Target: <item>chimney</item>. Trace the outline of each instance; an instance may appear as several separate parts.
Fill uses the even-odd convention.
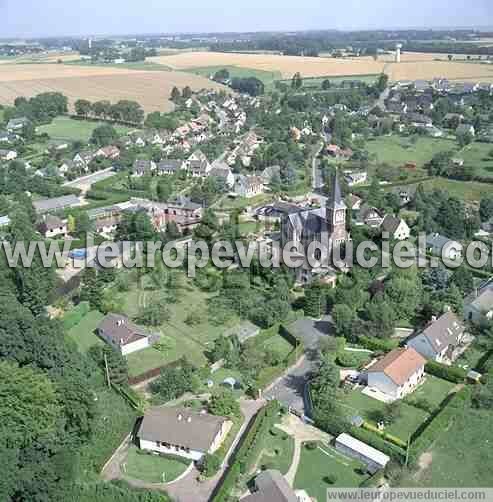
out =
[[[182,421],[183,417],[182,414],[179,414],[177,418],[178,418],[178,421]]]

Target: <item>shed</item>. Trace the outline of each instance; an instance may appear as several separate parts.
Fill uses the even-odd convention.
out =
[[[336,449],[353,458],[360,460],[366,464],[369,472],[372,474],[385,467],[390,460],[388,456],[378,450],[355,438],[346,433],[342,433],[336,438],[335,443]]]

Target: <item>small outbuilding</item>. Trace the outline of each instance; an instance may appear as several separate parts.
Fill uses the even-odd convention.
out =
[[[376,449],[357,439],[346,433],[342,433],[336,438],[335,443],[336,449],[350,457],[361,461],[366,464],[368,471],[372,474],[385,467],[390,460],[388,456]]]

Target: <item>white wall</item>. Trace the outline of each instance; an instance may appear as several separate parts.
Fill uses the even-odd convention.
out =
[[[398,386],[386,375],[382,372],[368,372],[368,386],[373,387],[386,394],[395,398],[399,398],[398,390]]]
[[[122,346],[121,347],[121,351],[122,355],[127,355],[149,347],[150,346],[149,341],[149,337],[146,337],[126,345]]]
[[[164,447],[161,443],[157,444],[155,441],[151,441],[140,439],[140,448],[143,450],[148,450],[171,455],[175,455],[195,461],[200,460],[205,454],[202,452],[191,450],[189,452],[182,450],[178,447],[171,446],[170,448]]]

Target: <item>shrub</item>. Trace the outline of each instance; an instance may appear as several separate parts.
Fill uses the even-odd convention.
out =
[[[336,363],[340,366],[345,367],[357,367],[359,363],[359,358],[354,354],[352,354],[348,352],[342,352],[337,355],[336,359]]]
[[[213,454],[209,454],[207,453],[204,457],[200,465],[200,472],[206,477],[211,477],[215,475],[219,470],[221,466],[221,459],[217,455]]]
[[[83,317],[89,312],[90,308],[89,302],[83,301],[76,306],[65,314],[63,318],[63,325],[65,330],[69,330],[78,324],[79,324]]]
[[[324,479],[325,483],[328,484],[332,485],[336,483],[337,480],[337,476],[334,474],[330,474],[324,477]]]
[[[394,459],[400,463],[403,463],[405,459],[405,450],[401,447],[387,441],[381,435],[375,434],[372,430],[371,432],[362,428],[352,427],[349,433],[356,438],[379,450]]]
[[[370,337],[364,336],[358,337],[358,343],[369,350],[375,351],[379,351],[388,352],[398,347],[398,341],[394,340],[387,340]]]
[[[312,441],[305,443],[305,445],[306,449],[311,450],[315,450],[318,446],[316,442]]]
[[[467,372],[461,368],[454,366],[447,366],[443,364],[433,361],[428,361],[425,366],[425,370],[427,373],[451,382],[454,383],[463,383],[467,376]]]

